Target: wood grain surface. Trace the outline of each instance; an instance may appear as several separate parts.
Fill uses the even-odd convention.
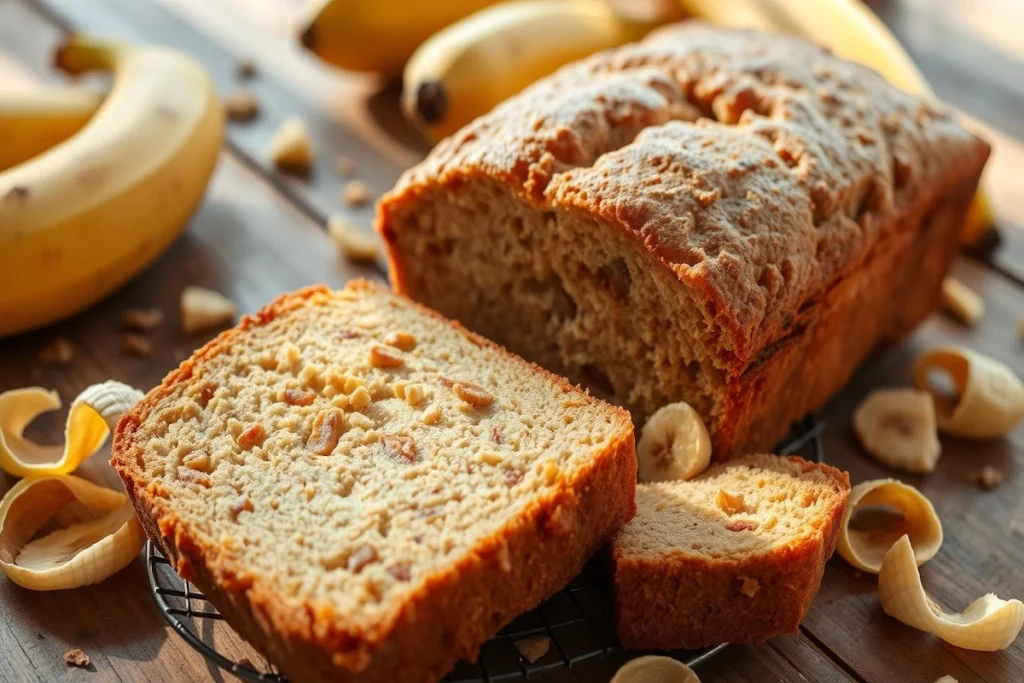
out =
[[[259,76],[244,85],[259,96],[262,115],[251,124],[234,124],[205,202],[182,237],[146,271],[101,304],[51,328],[0,341],[0,391],[33,384],[57,389],[66,403],[88,384],[112,377],[146,389],[210,336],[188,337],[180,332],[177,303],[181,288],[195,283],[224,292],[249,313],[282,291],[320,281],[336,287],[354,276],[384,280],[382,266],[357,267],[342,260],[323,231],[325,216],[336,211],[368,229],[373,210],[345,207],[338,199],[345,182],[332,171],[337,157],[350,157],[376,196],[427,149],[398,113],[396,88],[369,77],[341,74],[315,62],[294,45],[294,26],[303,3],[293,0],[0,0],[0,90],[60,79],[48,66],[63,27],[162,43],[189,51],[207,66],[223,94],[242,86],[234,75],[238,58],[254,59]],[[871,3],[908,47],[940,95],[960,109],[996,149],[986,179],[1003,235],[1003,246],[985,257],[958,258],[954,274],[985,297],[988,312],[977,326],[969,328],[936,313],[901,346],[879,350],[822,414],[826,460],[849,471],[854,482],[893,475],[920,488],[934,503],[943,521],[946,541],[938,555],[921,570],[925,586],[941,604],[957,610],[989,590],[1003,597],[1024,597],[1024,426],[1004,439],[976,443],[944,437],[939,471],[923,478],[885,469],[863,454],[851,433],[850,414],[872,387],[908,384],[913,360],[926,348],[949,343],[966,345],[1003,360],[1024,375],[1024,343],[1016,328],[1024,312],[1024,122],[1024,5],[1015,0],[908,0]],[[57,593],[32,593],[0,579],[0,681],[178,681],[235,680],[209,663],[166,626],[150,594],[143,560],[98,586]],[[1000,653],[974,653],[954,648],[885,616],[878,604],[875,577],[858,573],[838,558],[830,562],[820,594],[798,634],[776,638],[761,646],[733,646],[698,669],[703,681],[932,681],[947,673],[963,681],[1024,681],[1024,642]],[[317,169],[307,180],[280,175],[268,163],[265,149],[276,126],[290,114],[304,118],[317,145]],[[125,307],[161,307],[167,319],[152,335],[153,356],[139,359],[121,351],[120,313]],[[230,658],[262,659],[225,625],[205,622],[202,637]],[[68,367],[43,366],[37,359],[40,348],[59,336],[71,339],[76,355]],[[575,670],[539,680],[607,681],[617,661],[593,661]],[[54,412],[33,423],[30,434],[48,442],[59,441],[64,415]],[[981,491],[970,478],[984,464],[1000,468],[1006,480],[992,491]],[[85,476],[114,486],[118,482],[101,455],[82,468]],[[83,648],[94,660],[89,670],[68,669],[61,656],[71,647]],[[13,482],[4,476],[0,491]]]

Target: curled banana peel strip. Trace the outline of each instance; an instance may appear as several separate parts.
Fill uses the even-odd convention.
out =
[[[877,575],[881,570],[885,555],[899,537],[906,538],[911,548],[915,563],[918,567],[936,555],[943,541],[943,531],[938,515],[929,500],[915,488],[894,479],[879,479],[860,483],[851,490],[837,540],[837,551],[849,563],[862,571]],[[852,519],[858,511],[873,506],[886,506],[899,512],[904,520],[899,529],[886,529],[863,531],[849,528]]]
[[[619,668],[609,683],[700,683],[698,676],[693,670],[678,660],[665,656],[648,655],[631,660]]]
[[[110,381],[88,387],[73,401],[65,427],[66,442],[63,447],[40,446],[23,437],[24,429],[38,414],[61,407],[57,394],[37,387],[0,393],[0,467],[10,474],[24,477],[0,500],[0,569],[17,584],[36,591],[73,588],[101,581],[128,565],[141,549],[145,535],[127,495],[67,474],[96,452],[105,441],[122,415],[143,397],[141,392],[120,382]],[[55,526],[55,530],[38,537],[39,532]]]
[[[1007,433],[1024,418],[1024,382],[1006,365],[984,355],[962,347],[941,347],[929,351],[919,358],[915,366],[915,384],[921,389],[931,392],[935,406],[936,422],[939,430],[954,435],[978,439],[998,437]],[[929,373],[936,370],[945,372],[953,382],[957,396],[951,398],[934,391],[929,380]]]
[[[19,477],[50,474],[65,474],[73,471],[101,447],[123,414],[142,398],[142,392],[114,380],[87,387],[72,403],[65,426],[65,444],[61,446],[42,446],[23,437],[24,430],[39,414],[61,408],[61,402],[56,392],[34,387],[13,390],[0,394],[0,467],[9,474]]]
[[[932,89],[910,56],[883,22],[860,0],[816,0],[812,3],[801,0],[679,0],[687,15],[705,19],[718,25],[737,28],[755,28],[763,31],[789,33],[803,36],[827,48],[840,58],[863,64],[877,71],[896,87],[914,94],[933,95]],[[993,218],[986,195],[979,189],[975,196],[961,232],[961,244],[974,245],[993,227]]]
[[[903,535],[886,554],[879,577],[879,596],[883,610],[891,616],[908,625],[933,634],[954,646],[977,651],[996,651],[1008,648],[1019,634],[1024,623],[1024,603],[1017,599],[1003,600],[991,593],[978,598],[960,613],[945,612],[924,590],[909,537]]]

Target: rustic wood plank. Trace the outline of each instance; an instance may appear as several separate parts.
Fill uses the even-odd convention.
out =
[[[1005,361],[1019,374],[1024,374],[1024,348],[1014,325],[1024,313],[1024,292],[1017,285],[964,258],[955,265],[955,275],[984,296],[988,308],[985,317],[975,328],[966,327],[942,314],[933,315],[904,345],[877,353],[858,373],[847,388],[823,411],[826,461],[848,470],[853,482],[892,476],[917,487],[933,502],[944,524],[945,541],[938,555],[921,569],[925,588],[943,605],[958,610],[988,591],[1005,598],[1024,596],[1024,524],[1024,471],[1024,424],[1017,427],[1007,438],[981,442],[942,436],[943,452],[936,472],[927,476],[917,476],[885,468],[866,456],[856,443],[849,416],[873,387],[910,385],[913,362],[924,350],[942,344],[961,344]],[[1024,680],[1024,642],[1019,638],[1008,651],[996,653],[975,653],[954,648],[885,616],[878,604],[876,577],[857,572],[837,556],[830,564],[820,593],[803,625],[818,642],[849,665],[866,680],[931,680],[948,673],[962,682]],[[993,491],[981,491],[970,476],[984,465],[996,466],[1005,474],[1005,481]]]

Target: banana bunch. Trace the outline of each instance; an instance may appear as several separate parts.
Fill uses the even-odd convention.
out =
[[[177,236],[200,201],[215,164],[223,139],[223,112],[207,72],[193,59],[172,50],[73,37],[57,50],[56,65],[71,74],[101,69],[114,72],[114,86],[103,100],[88,94],[49,94],[38,100],[0,104],[0,140],[24,138],[26,144],[18,150],[0,152],[0,218],[0,337],[45,325],[77,312],[108,294],[152,261]]]
[[[42,446],[23,437],[24,428],[41,413],[61,407],[57,393],[34,387],[0,393],[0,469],[11,475],[24,477],[0,499],[0,569],[17,584],[33,590],[67,589],[99,582],[126,567],[138,554],[146,537],[127,495],[69,474],[102,446],[122,415],[142,398],[142,392],[119,382],[110,381],[88,387],[73,402],[67,418],[64,446]]]

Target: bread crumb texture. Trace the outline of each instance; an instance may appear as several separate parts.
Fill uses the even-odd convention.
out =
[[[633,431],[627,413],[602,403],[386,290],[358,281],[339,293],[316,287],[280,299],[201,349],[137,408],[119,434],[113,462],[130,487],[148,492],[161,532],[184,529],[221,573],[243,582],[257,580],[276,591],[287,606],[366,630],[394,615],[404,599],[457,561],[470,555],[530,506],[546,501],[593,463],[595,455],[615,446]]]

